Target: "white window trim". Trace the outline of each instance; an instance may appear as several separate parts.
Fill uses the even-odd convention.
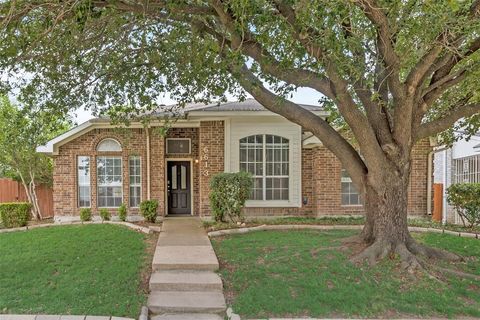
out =
[[[192,147],[191,138],[166,138],[165,153],[167,155],[190,155],[192,151]],[[168,150],[168,142],[172,140],[184,140],[189,141],[189,149],[188,153],[169,153]]]
[[[225,148],[225,172],[239,172],[239,140],[245,136],[256,135],[274,135],[281,136],[289,140],[289,200],[247,200],[245,206],[252,208],[269,208],[294,207],[298,208],[302,207],[302,158],[301,154],[302,150],[301,127],[282,118],[274,118],[262,119],[261,117],[256,119],[248,118],[235,118],[225,122],[225,144],[229,144],[228,148]]]
[[[77,161],[76,170],[77,174],[76,178],[77,182],[77,207],[80,208],[91,208],[92,206],[92,193],[91,172],[91,167],[92,169],[91,160],[91,156],[77,155],[76,159]],[[80,184],[79,175],[79,158],[81,157],[85,157],[89,159],[89,183],[88,185],[84,184]],[[80,206],[80,187],[83,186],[88,186],[90,190],[89,195],[89,201],[90,205],[88,206]]]
[[[97,180],[96,182],[97,186],[97,207],[99,208],[112,209],[116,209],[120,207],[121,206],[99,206],[99,193],[98,191],[100,187],[104,187],[105,186],[99,184],[98,181],[98,159],[101,158],[120,158],[121,162],[121,172],[120,176],[122,177],[122,181],[120,186],[122,203],[124,203],[124,197],[123,186],[124,182],[123,171],[123,157],[119,155],[107,155],[103,156],[97,156],[95,166],[96,164],[95,170],[97,170],[97,176],[96,174]]]
[[[139,206],[131,206],[130,199],[130,188],[133,187],[140,187],[140,198],[139,205],[142,201],[142,157],[140,156],[131,155],[128,159],[129,185],[129,190],[128,188],[129,194],[128,204],[130,208],[139,208]],[[138,158],[139,160],[140,178],[140,182],[141,183],[132,185],[131,182],[130,162],[131,158]]]
[[[359,192],[357,192],[359,199],[360,203],[356,204],[346,204],[342,203],[342,198],[345,193],[342,192],[342,189],[340,189],[340,195],[341,207],[363,207],[361,196]],[[353,182],[350,176],[348,177],[343,177],[342,175],[344,170],[346,173],[346,169],[343,169],[342,167],[341,171],[340,180],[340,184],[344,183],[348,183],[353,184]],[[348,179],[350,181],[344,181],[344,179]],[[352,193],[350,191],[349,195],[354,193]]]
[[[267,189],[266,182],[268,178],[287,178],[290,180],[290,168],[291,164],[289,159],[288,166],[289,175],[267,175],[267,163],[266,156],[267,146],[266,137],[269,136],[275,137],[279,137],[288,141],[288,149],[290,149],[290,143],[289,139],[279,135],[261,134],[252,136],[261,136],[262,138],[262,170],[263,174],[260,176],[255,174],[251,174],[254,179],[262,179],[262,196],[263,200],[257,200],[259,199],[251,200],[246,201],[259,202],[265,202],[282,201],[289,202],[289,200],[275,200],[276,199],[270,200],[267,199]],[[240,139],[239,141],[243,139],[251,137],[251,136],[247,136]],[[289,192],[289,198],[290,200],[290,191],[288,188]],[[247,167],[249,162],[247,158]],[[290,182],[289,183],[289,189],[290,187]],[[252,149],[255,151],[257,149]],[[279,162],[282,164],[284,162]]]
[[[120,142],[113,138],[107,138],[103,139],[98,143],[96,148],[97,152],[121,152],[123,149],[120,143]],[[102,143],[106,142],[108,141],[112,141],[116,143],[118,145],[119,149],[120,150],[99,150],[99,147],[100,149]]]

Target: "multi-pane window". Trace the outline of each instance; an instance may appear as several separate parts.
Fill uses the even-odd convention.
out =
[[[77,170],[78,192],[78,207],[90,207],[91,204],[90,199],[91,192],[90,191],[90,157],[86,156],[77,156]]]
[[[141,156],[131,156],[129,159],[129,203],[130,207],[139,207],[141,200]]]
[[[122,158],[119,156],[99,156],[97,159],[97,179],[98,193],[98,207],[119,207],[122,203]]]
[[[362,203],[360,195],[354,185],[351,178],[345,169],[342,169],[341,174],[341,204],[344,205],[361,205]]]
[[[240,171],[245,171],[253,174],[254,184],[250,200],[289,200],[289,140],[280,136],[270,135],[253,135],[240,139]]]

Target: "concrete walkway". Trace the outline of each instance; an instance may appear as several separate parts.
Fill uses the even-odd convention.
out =
[[[215,272],[219,266],[218,261],[209,239],[199,219],[194,217],[179,217],[177,218],[166,218],[163,222],[153,260],[153,270],[150,282],[150,294],[148,300],[148,307],[153,315],[152,319],[159,320],[185,320],[190,319],[213,320],[222,320],[225,313],[226,307],[221,278]]]

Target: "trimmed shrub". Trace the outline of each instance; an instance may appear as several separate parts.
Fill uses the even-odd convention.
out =
[[[5,228],[9,228],[20,227],[26,226],[29,219],[31,215],[31,204],[24,202],[17,202],[13,203],[0,203],[0,220]]]
[[[109,221],[111,217],[111,215],[109,211],[105,208],[101,208],[99,212],[100,218],[101,216],[102,221]]]
[[[242,219],[241,211],[252,190],[253,184],[253,180],[251,174],[244,172],[240,172],[236,173],[221,173],[214,175],[210,181],[210,189],[211,189],[209,197],[213,216],[216,221],[223,221],[227,218],[231,221],[235,222]]]
[[[126,221],[127,215],[127,209],[126,205],[122,203],[122,204],[118,209],[118,214],[120,221]]]
[[[91,221],[92,217],[91,210],[90,208],[82,208],[80,211],[80,218],[82,222]]]
[[[464,225],[466,227],[472,228],[480,224],[480,183],[462,183],[451,185],[447,190],[448,195],[447,200],[449,204],[453,206],[461,218]]]
[[[149,222],[153,222],[153,224],[156,220],[157,215],[158,201],[156,200],[145,200],[140,203],[140,211],[145,220]]]

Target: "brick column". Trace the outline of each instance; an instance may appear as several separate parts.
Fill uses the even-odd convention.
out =
[[[163,136],[153,130],[150,133],[150,168],[151,190],[151,200],[158,200],[159,204],[158,211],[160,215],[165,215],[165,147],[164,142],[165,140]]]
[[[209,197],[210,189],[209,184],[211,177],[217,173],[224,172],[224,121],[200,121],[199,138],[199,145],[200,161],[199,165],[200,177],[199,181],[200,185],[199,191],[200,207],[200,216],[204,216],[211,215],[209,201]]]

